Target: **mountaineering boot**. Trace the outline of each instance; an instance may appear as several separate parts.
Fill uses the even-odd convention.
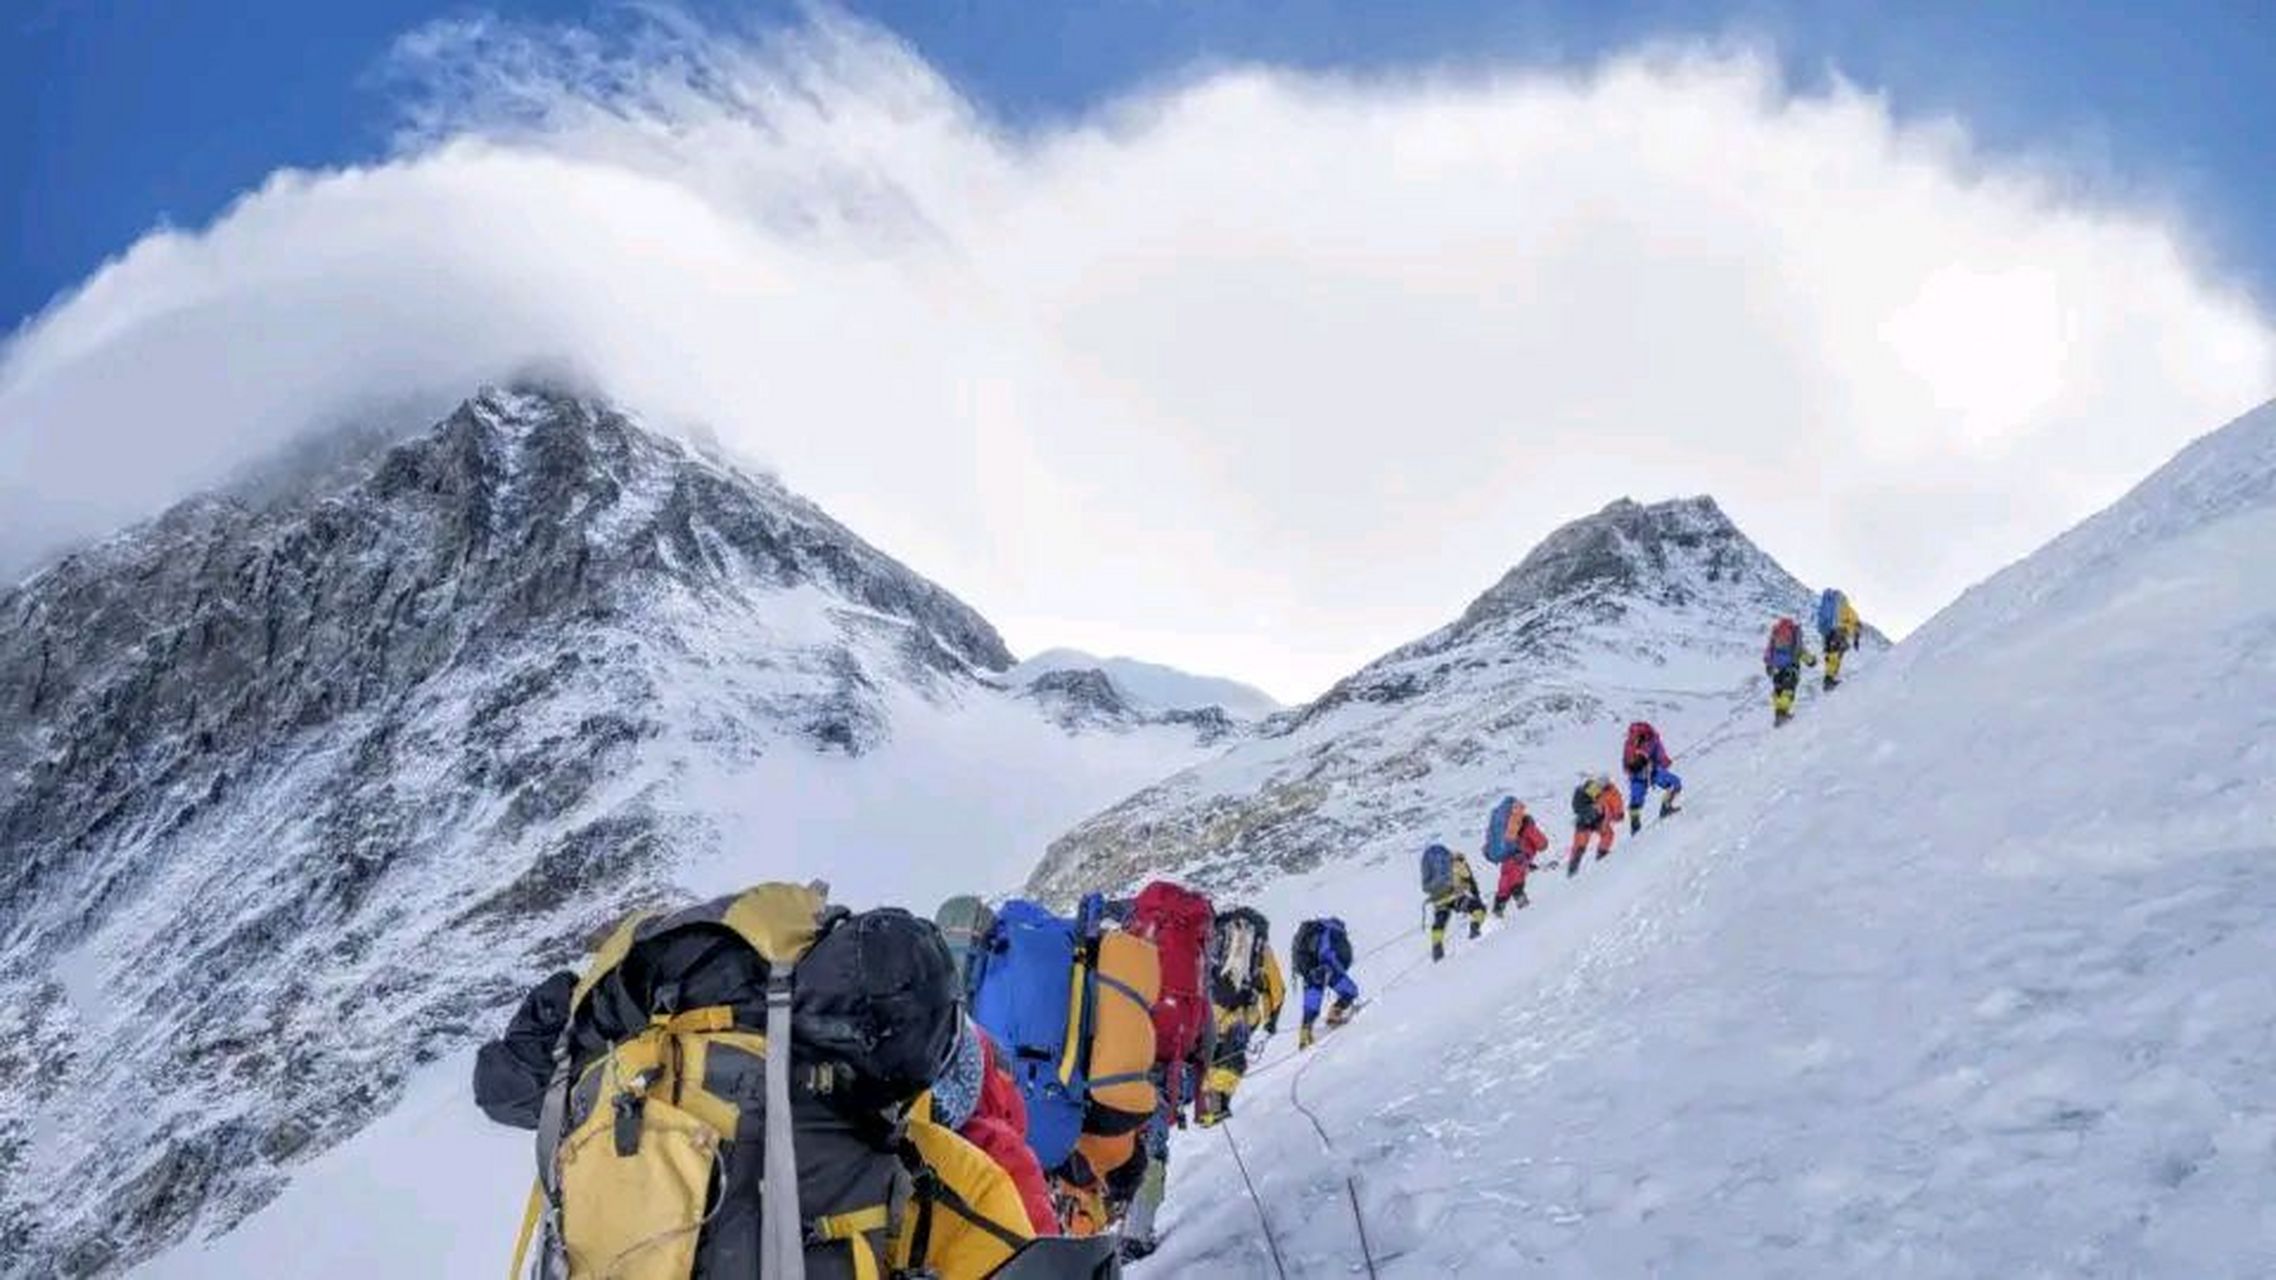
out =
[[[1788,709],[1779,708],[1774,711],[1774,727],[1781,727],[1791,720],[1792,714]]]
[[[1473,940],[1481,937],[1482,929],[1482,919],[1473,916],[1469,922],[1468,937]]]
[[[1303,1023],[1300,1028],[1298,1043],[1300,1051],[1312,1047],[1316,1039],[1312,1023]]]
[[[1431,945],[1431,958],[1434,962],[1443,960],[1444,954],[1443,941],[1434,938]]]
[[[1569,879],[1576,875],[1583,857],[1583,853],[1573,853],[1568,859],[1566,866],[1566,873]]]
[[[1519,909],[1523,909],[1529,905],[1529,898],[1522,886],[1514,896],[1513,901],[1515,906]]]
[[[1355,1002],[1345,1001],[1339,998],[1327,1011],[1327,1022],[1330,1027],[1340,1027],[1350,1019]]]
[[[1680,807],[1676,802],[1676,796],[1672,794],[1664,799],[1659,811],[1659,817],[1664,818],[1671,816],[1681,811]]]
[[[1151,1239],[1143,1239],[1125,1236],[1120,1242],[1119,1249],[1121,1258],[1126,1261],[1135,1262],[1148,1256],[1158,1248],[1158,1241]]]
[[[1639,834],[1642,826],[1641,809],[1631,809],[1629,816],[1629,828],[1632,836]]]

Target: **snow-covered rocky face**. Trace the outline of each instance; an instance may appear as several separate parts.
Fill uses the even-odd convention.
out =
[[[1215,891],[1306,897],[1286,889],[1291,875],[1320,892],[1357,866],[1408,865],[1430,840],[1474,853],[1493,802],[1513,792],[1540,813],[1557,814],[1577,777],[1612,767],[1629,720],[1652,719],[1678,753],[1699,748],[1749,721],[1761,696],[1758,652],[1768,618],[1803,610],[1815,596],[1745,537],[1710,500],[1699,499],[1644,506],[1624,501],[1557,531],[1452,623],[1351,675],[1314,704],[1265,721],[1261,736],[1115,805],[1056,841],[1029,885],[1061,900],[1087,889],[1125,886],[1154,874],[1182,875]],[[1405,919],[1407,891],[1368,904],[1384,922]]]
[[[169,1241],[223,1229],[268,1201],[307,1158],[395,1106],[412,1075],[492,1030],[502,1005],[631,906],[775,879],[829,878],[848,902],[902,902],[928,914],[941,897],[1015,882],[1048,837],[1090,809],[1198,757],[1225,727],[1143,716],[1105,731],[1063,726],[997,684],[1012,659],[987,620],[780,487],[653,434],[608,407],[543,390],[483,394],[425,435],[375,454],[325,458],[229,496],[204,498],[55,565],[0,604],[0,1054],[0,1257],[106,1275]],[[504,1167],[473,1159],[510,1202],[527,1166],[526,1143]],[[405,1262],[396,1274],[460,1274]]]

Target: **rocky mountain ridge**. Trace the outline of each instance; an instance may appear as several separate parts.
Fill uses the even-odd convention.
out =
[[[313,1154],[389,1108],[411,1074],[481,1037],[521,986],[634,905],[847,860],[844,845],[866,851],[836,878],[854,895],[999,884],[992,866],[1104,799],[1195,757],[1199,726],[1072,734],[997,686],[1012,657],[985,618],[772,481],[655,432],[614,407],[553,388],[485,391],[426,432],[354,461],[328,456],[297,479],[191,500],[0,594],[0,1258],[7,1274],[110,1275],[171,1242],[224,1229],[264,1203]],[[1011,760],[1042,782],[1006,798],[999,772]],[[816,796],[887,797],[822,811]],[[951,838],[909,829],[928,814]]]
[[[1553,783],[1589,768],[1611,770],[1621,726],[1633,718],[1653,719],[1681,748],[1725,727],[1760,693],[1759,650],[1768,621],[1782,613],[1805,617],[1815,596],[1738,530],[1711,498],[1643,504],[1624,499],[1555,531],[1450,624],[1371,663],[1310,704],[1266,721],[1257,737],[1124,800],[1057,839],[1029,880],[1029,889],[1054,900],[1167,872],[1228,893],[1352,858],[1380,859],[1431,838],[1472,847],[1471,823],[1506,788],[1530,791],[1538,808]]]

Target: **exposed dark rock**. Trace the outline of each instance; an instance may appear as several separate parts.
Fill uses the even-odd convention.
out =
[[[1445,829],[1448,813],[1492,803],[1483,793],[1536,745],[1581,726],[1600,725],[1610,741],[1639,696],[1669,709],[1692,699],[1718,702],[1745,688],[1768,618],[1807,607],[1812,594],[1744,536],[1710,498],[1646,505],[1623,499],[1555,531],[1448,625],[1369,664],[1307,706],[1267,718],[1250,739],[1083,822],[1053,843],[1029,880],[1029,891],[1059,902],[1086,890],[1126,887],[1158,874],[1176,874],[1217,892],[1241,892],[1337,858],[1375,856],[1425,838],[1471,839]],[[1704,656],[1729,675],[1728,689],[1615,691],[1591,677],[1592,664],[1609,661],[1631,671]]]
[[[651,433],[607,405],[542,388],[484,392],[420,435],[348,432],[55,564],[0,595],[0,1034],[0,1273],[111,1276],[187,1233],[227,1227],[275,1193],[284,1165],[325,1150],[393,1101],[407,1072],[482,1035],[525,976],[560,962],[629,907],[664,896],[663,868],[703,824],[659,805],[655,783],[694,750],[739,766],[780,748],[865,754],[888,737],[887,689],[934,693],[1010,666],[1010,654],[985,619],[778,485]],[[721,616],[766,621],[794,589],[824,598],[827,623],[792,646],[728,655],[765,680],[712,688],[709,674],[746,635],[709,631]],[[23,1176],[33,1144],[51,1141],[34,1112],[68,1095],[76,1138],[37,1162],[43,1185]],[[94,1044],[80,1019],[131,1030]]]

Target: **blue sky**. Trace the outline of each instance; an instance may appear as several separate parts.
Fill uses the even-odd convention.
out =
[[[1957,113],[1987,146],[2054,154],[2100,183],[2113,183],[2182,208],[2217,268],[2264,300],[2276,295],[2276,218],[2269,218],[2276,151],[2276,8],[2249,0],[2135,5],[2010,0],[1995,4],[1916,0],[1902,5],[1520,0],[1355,3],[1350,0],[1102,0],[1053,6],[1026,0],[878,0],[849,6],[899,33],[988,108],[1013,121],[1056,116],[1198,65],[1253,59],[1306,67],[1376,68],[1455,61],[1577,61],[1647,38],[1696,33],[1767,40],[1804,85],[1832,71],[1889,94],[1904,115]],[[0,69],[0,201],[15,210],[17,231],[0,263],[0,318],[10,327],[159,222],[195,227],[278,166],[329,165],[369,157],[384,149],[393,120],[383,64],[392,37],[425,21],[471,10],[424,0],[206,0],[28,0],[8,17]],[[591,4],[507,0],[481,8],[510,16],[589,21]],[[699,9],[771,20],[793,12],[786,4],[697,4]]]
[[[156,510],[331,422],[429,410],[522,369],[565,369],[664,426],[699,425],[986,612],[1022,650],[1064,644],[1234,675],[1297,698],[1440,623],[1560,523],[1616,499],[1710,494],[1804,581],[1840,583],[1894,633],[2113,499],[2193,437],[2276,395],[2276,240],[2265,157],[2276,153],[2276,20],[2255,4],[1908,3],[1880,8],[1735,0],[1262,0],[850,0],[857,22],[815,21],[791,0],[682,0],[695,22],[569,1],[19,0],[0,20],[0,195],[18,216],[1,269],[0,575]],[[272,174],[368,162],[352,172],[262,185]],[[1602,458],[1577,484],[1561,458]],[[1314,74],[1224,74],[1253,64]]]

